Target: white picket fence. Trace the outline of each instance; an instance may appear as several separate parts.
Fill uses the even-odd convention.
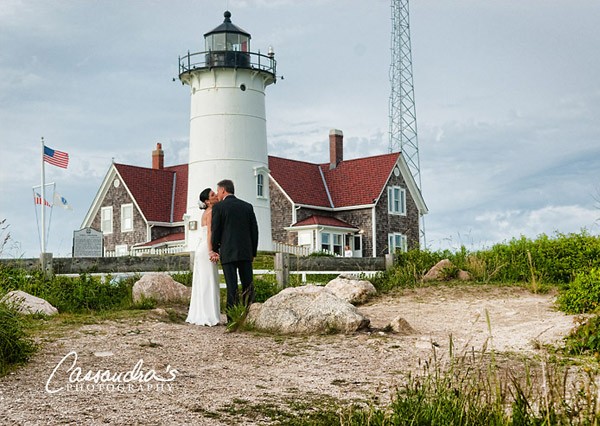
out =
[[[147,247],[142,247],[132,248],[126,252],[124,251],[121,252],[105,250],[104,257],[134,256],[157,255],[175,254],[184,252],[184,245],[174,245],[170,246],[157,248]],[[273,241],[273,251],[301,256],[308,256],[310,253],[309,247],[297,246]]]
[[[282,253],[286,253],[301,256],[308,256],[310,253],[310,248],[303,246],[297,246],[283,243],[279,242],[273,241],[273,251]]]

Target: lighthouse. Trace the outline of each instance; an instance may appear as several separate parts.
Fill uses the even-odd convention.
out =
[[[203,189],[209,187],[216,191],[216,183],[223,179],[230,179],[235,183],[235,196],[253,205],[259,228],[259,250],[271,250],[272,246],[265,103],[265,88],[276,81],[276,63],[271,47],[266,55],[252,51],[250,45],[251,35],[231,22],[231,12],[225,11],[223,24],[204,34],[204,51],[187,54],[179,58],[179,78],[183,84],[190,86],[191,100],[188,177],[187,208],[185,220],[187,250],[194,251],[198,243],[201,212],[198,207],[198,196]]]

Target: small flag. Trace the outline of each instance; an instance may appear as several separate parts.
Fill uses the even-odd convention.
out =
[[[55,166],[63,168],[68,168],[69,157],[68,153],[52,149],[44,145],[44,155],[43,157],[44,161]]]
[[[73,210],[71,206],[68,203],[66,199],[56,192],[54,194],[54,203],[55,207],[57,205],[62,207],[67,210]]]
[[[36,205],[41,205],[42,203],[42,197],[39,193],[35,192],[34,195],[34,201]],[[53,206],[46,200],[43,200],[43,204],[46,206],[51,207]]]

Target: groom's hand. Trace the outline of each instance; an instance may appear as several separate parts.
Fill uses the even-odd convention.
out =
[[[219,259],[219,254],[213,251],[212,250],[209,254],[209,258],[211,262],[215,262],[216,263]]]

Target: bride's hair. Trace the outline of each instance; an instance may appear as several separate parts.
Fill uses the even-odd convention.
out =
[[[199,200],[198,204],[200,209],[205,209],[208,207],[206,203],[206,200],[208,200],[210,196],[211,188],[206,188],[200,193]]]

